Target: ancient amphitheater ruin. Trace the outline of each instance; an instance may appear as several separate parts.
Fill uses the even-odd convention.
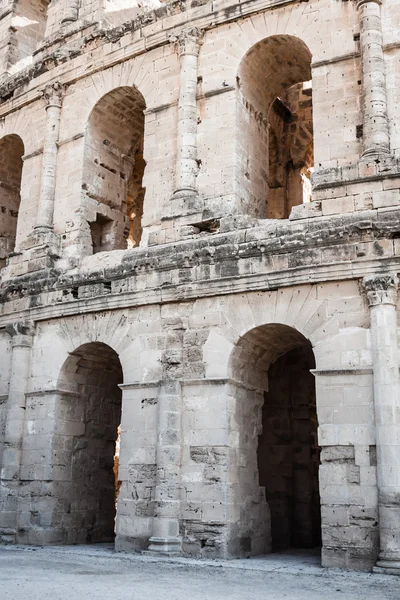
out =
[[[114,542],[118,551],[201,557],[246,557],[285,549],[322,547],[322,565],[400,574],[400,384],[399,379],[400,159],[400,0],[146,0],[0,0],[0,542],[38,545]]]

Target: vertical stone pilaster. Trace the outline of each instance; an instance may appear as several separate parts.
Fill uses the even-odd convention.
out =
[[[171,349],[164,354],[164,364],[165,378],[160,383],[158,402],[157,447],[156,451],[157,461],[157,468],[155,498],[155,516],[153,522],[153,534],[150,540],[148,552],[170,556],[181,553],[181,540],[179,526],[181,509],[180,496],[181,485],[182,443],[182,398],[181,383],[179,379],[181,360],[179,350]]]
[[[6,422],[1,474],[1,481],[18,481],[21,462],[22,445],[25,416],[25,397],[30,371],[30,358],[33,332],[31,324],[20,322],[7,326],[6,330],[12,337],[12,348],[11,371],[6,409]]]
[[[56,169],[59,133],[62,103],[64,91],[64,86],[57,81],[45,88],[43,93],[46,104],[46,123],[41,175],[41,184],[40,195],[36,226],[35,229],[46,230],[53,230]]]
[[[63,16],[62,20],[62,24],[67,24],[78,20],[80,3],[80,0],[69,0],[69,1],[65,7]]]
[[[177,45],[177,49],[180,59],[180,82],[178,111],[177,151],[175,189],[172,199],[182,199],[184,203],[184,211],[191,210],[191,205],[198,196],[196,182],[198,170],[197,155],[197,103],[196,98],[197,88],[198,59],[201,43],[202,33],[195,27],[194,29],[182,32],[177,38],[173,38]]]
[[[382,0],[357,0],[360,22],[360,35],[362,71],[363,121],[363,156],[367,157],[382,154],[390,154],[390,144],[387,105],[387,95],[381,17],[381,8]]]
[[[376,434],[377,466],[380,535],[380,552],[377,566],[386,569],[400,573],[400,401],[399,351],[397,336],[397,319],[396,308],[398,288],[398,280],[395,275],[387,274],[364,278],[364,287],[370,309],[371,321],[371,335],[374,381],[374,403]]]

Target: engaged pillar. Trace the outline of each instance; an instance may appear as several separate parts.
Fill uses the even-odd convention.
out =
[[[400,401],[399,352],[397,334],[397,320],[396,309],[398,286],[397,276],[391,274],[364,278],[364,286],[370,308],[372,354],[374,378],[374,401],[376,436],[380,542],[380,552],[377,566],[400,575]]]
[[[6,331],[12,336],[12,348],[11,371],[6,409],[6,421],[2,462],[1,481],[17,481],[19,478],[25,417],[26,392],[30,373],[30,359],[33,333],[30,323],[16,323],[6,327]]]
[[[73,22],[78,20],[79,10],[80,4],[80,0],[70,0],[67,4],[64,9],[64,14],[62,20],[62,24]]]
[[[389,154],[390,150],[389,127],[388,123],[386,82],[381,19],[381,8],[382,0],[358,0],[357,5],[360,17],[360,35],[362,70],[362,86],[363,108],[363,157],[381,154]]]
[[[46,230],[53,230],[56,173],[57,155],[60,123],[62,103],[64,88],[60,83],[57,82],[47,87],[44,91],[44,96],[46,103],[46,117],[45,136],[42,161],[40,198],[36,225],[35,229]]]
[[[181,553],[181,541],[179,529],[180,509],[180,482],[181,460],[181,385],[179,381],[173,380],[161,382],[158,399],[158,428],[157,453],[157,470],[155,496],[155,516],[153,522],[153,534],[149,541],[148,552],[170,556]]]
[[[198,59],[201,42],[201,33],[197,28],[180,34],[177,40],[177,44],[180,61],[180,86],[178,106],[177,154],[175,174],[175,189],[172,200],[182,199],[182,208],[184,212],[196,210],[196,202],[198,195],[196,180],[198,171],[197,154],[197,108],[196,103],[197,85]]]

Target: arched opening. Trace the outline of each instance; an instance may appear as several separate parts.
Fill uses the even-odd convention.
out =
[[[116,509],[116,499],[119,487],[118,480],[118,456],[122,393],[119,387],[123,380],[121,364],[115,351],[103,343],[95,342],[81,346],[70,355],[63,365],[58,382],[59,397],[56,406],[53,461],[55,486],[52,495],[56,497],[60,513],[55,519],[62,543],[86,543],[109,542],[114,540]]]
[[[279,35],[267,38],[253,46],[242,60],[238,75],[238,152],[240,159],[238,166],[238,189],[243,210],[258,218],[288,218],[293,207],[311,200],[311,176],[314,166],[311,68],[311,54],[303,42],[294,36]]]
[[[144,98],[135,87],[120,87],[103,96],[92,110],[86,130],[83,178],[83,188],[91,217],[88,221],[90,225],[93,253],[139,246],[142,232],[141,222],[145,190],[142,185],[145,166],[143,155],[144,131],[144,113],[145,105]]]
[[[252,555],[284,550],[291,548],[315,548],[321,545],[320,503],[318,482],[319,454],[317,435],[316,399],[314,377],[310,371],[316,366],[311,344],[306,338],[293,328],[278,323],[256,327],[240,339],[231,357],[231,375],[236,387],[236,419],[238,431],[238,495],[236,502],[242,507],[239,528],[240,547]]]
[[[0,268],[5,266],[6,260],[15,247],[17,224],[19,210],[21,197],[20,192],[23,162],[22,158],[24,154],[24,146],[22,140],[16,135],[7,135],[0,140],[0,209],[1,213],[0,224]]]
[[[48,8],[51,0],[18,0],[15,10],[15,14],[13,19],[11,41],[9,49],[9,65],[18,65],[22,68],[26,62],[40,45],[45,36]]]

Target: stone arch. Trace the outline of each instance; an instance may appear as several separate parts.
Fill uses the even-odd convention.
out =
[[[21,199],[21,184],[23,164],[24,146],[22,139],[16,134],[7,135],[0,139],[0,208],[2,217],[0,220],[0,268],[5,266],[6,260],[15,247],[19,212]]]
[[[326,299],[317,297],[317,287],[313,285],[301,285],[296,287],[284,288],[274,291],[239,294],[229,298],[220,300],[220,307],[223,317],[220,327],[211,330],[203,349],[206,377],[229,377],[229,363],[232,350],[243,336],[250,330],[268,323],[277,323],[288,326],[298,331],[301,335],[310,340],[314,349],[317,364],[320,358],[319,351],[329,337],[340,332],[335,316],[327,316]]]
[[[131,88],[140,94],[146,107],[159,100],[158,91],[156,87],[157,79],[153,77],[153,67],[152,63],[147,64],[148,56],[143,55],[92,74],[85,79],[78,81],[69,87],[69,92],[63,100],[63,111],[60,130],[60,138],[68,137],[72,134],[77,135],[84,133],[91,115],[97,104],[107,95],[120,88]],[[70,113],[78,104],[81,110],[75,115],[72,124],[68,118]]]
[[[52,493],[53,499],[57,499],[59,514],[52,514],[53,536],[62,543],[113,542],[116,508],[116,493],[118,489],[118,456],[116,448],[121,416],[122,392],[119,385],[123,383],[122,367],[117,353],[108,345],[98,342],[92,342],[80,346],[68,355],[58,377],[54,420],[52,474],[53,488]]]
[[[240,62],[237,75],[237,97],[238,125],[236,142],[238,146],[237,179],[241,205],[246,212],[257,218],[288,218],[292,207],[303,202],[303,190],[298,155],[303,146],[308,146],[313,137],[311,66],[311,53],[304,41],[294,35],[280,34],[267,37],[259,41],[250,48]],[[279,144],[279,153],[273,150]]]
[[[49,389],[56,389],[58,377],[64,363],[70,354],[77,348],[86,344],[96,342],[105,344],[113,349],[118,355],[122,366],[124,382],[137,384],[156,379],[160,376],[162,368],[160,362],[161,350],[155,349],[152,343],[152,336],[144,334],[142,329],[143,321],[149,319],[142,316],[142,321],[138,321],[138,316],[133,313],[107,311],[89,315],[85,314],[62,318],[56,322],[47,322],[39,323],[37,327],[38,334],[35,338],[33,349],[32,372],[32,389],[36,392]]]
[[[104,95],[96,104],[89,117],[85,134],[85,141],[82,188],[92,212],[90,225],[93,253],[130,247],[139,245],[141,236],[141,221],[145,191],[142,185],[145,163],[143,156],[144,134],[144,116],[145,100],[137,88],[125,86],[116,88]]]
[[[315,369],[315,359],[310,341],[293,327],[278,323],[270,323],[253,328],[240,338],[234,347],[229,360],[230,385],[235,417],[232,427],[236,444],[234,450],[238,458],[232,461],[238,483],[234,493],[234,503],[241,507],[241,516],[237,531],[231,532],[234,537],[233,544],[239,554],[253,555],[295,547],[300,548],[312,548],[321,544],[320,505],[318,478],[319,452],[317,437],[317,423],[315,385],[311,369]]]

